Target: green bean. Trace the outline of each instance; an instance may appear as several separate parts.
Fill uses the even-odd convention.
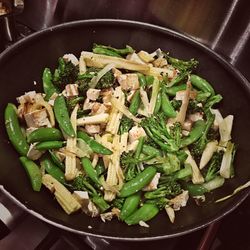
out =
[[[77,133],[77,137],[85,141],[94,152],[100,154],[107,155],[111,155],[113,152],[96,141],[89,136],[83,131],[78,131]]]
[[[27,174],[30,180],[31,185],[33,190],[36,191],[40,191],[42,183],[42,175],[40,169],[37,165],[36,163],[24,156],[20,156],[19,159]]]
[[[56,97],[54,104],[54,111],[56,119],[60,127],[65,133],[66,134],[71,137],[75,137],[75,132],[71,123],[67,107],[64,96],[62,95]]]
[[[40,142],[35,145],[35,148],[38,150],[42,150],[57,149],[64,147],[67,144],[63,141],[47,141],[43,142]]]
[[[137,193],[126,198],[121,210],[120,217],[121,220],[124,220],[134,212],[137,208],[140,202],[140,195]]]
[[[8,136],[12,144],[20,155],[26,156],[28,152],[29,148],[29,146],[27,142],[26,141],[24,134],[23,134],[20,126],[19,123],[17,115],[17,111],[15,105],[9,102],[5,109],[5,124]]]
[[[49,68],[45,68],[43,74],[42,78],[43,82],[43,88],[45,95],[46,93],[45,100],[47,101],[49,100],[51,96],[55,93],[59,93],[59,92],[55,86],[53,84],[53,80],[52,82],[53,77],[51,72]]]
[[[93,182],[99,186],[101,185],[97,174],[95,169],[93,167],[91,162],[88,157],[83,157],[82,159],[81,157],[81,162],[84,170],[86,174]]]
[[[180,85],[171,87],[167,87],[165,88],[165,92],[170,96],[176,96],[176,93],[180,91],[186,90],[186,84],[184,84]]]
[[[125,222],[129,225],[133,225],[137,224],[141,221],[143,221],[145,222],[152,219],[154,217],[159,213],[159,209],[156,205],[149,203],[145,203],[145,204],[128,217],[125,220]]]
[[[65,181],[64,172],[54,164],[52,160],[47,156],[44,156],[41,160],[40,162],[41,166],[45,168],[45,171],[57,180],[63,184],[65,183]]]
[[[215,93],[213,88],[210,83],[209,83],[204,79],[199,76],[192,74],[191,73],[190,80],[193,86],[204,92],[207,92],[211,94],[212,95],[216,94]]]
[[[126,197],[138,192],[139,191],[148,184],[152,180],[156,173],[156,169],[154,167],[150,166],[146,168],[136,176],[136,177],[125,183],[120,191],[119,197]]]
[[[57,155],[51,150],[48,150],[50,154],[52,160],[61,170],[65,170],[65,166],[63,162],[61,162]]]
[[[172,106],[166,93],[164,92],[166,91],[162,91],[162,103],[161,108],[164,114],[169,117],[173,118],[176,117],[177,113],[176,112]]]
[[[61,131],[55,128],[39,128],[31,132],[27,137],[27,141],[28,143],[39,142],[48,141],[61,140],[63,139],[63,135],[62,135]]]
[[[180,144],[180,148],[186,147],[187,146],[198,140],[203,133],[206,126],[206,124],[203,120],[200,120],[196,121],[193,127],[188,136],[182,139]]]
[[[136,91],[133,96],[129,107],[129,111],[134,115],[136,115],[138,110],[141,103],[140,92],[141,91],[137,90]]]
[[[157,96],[156,102],[154,110],[154,114],[157,114],[160,110],[162,103],[162,99],[161,90],[160,90]]]

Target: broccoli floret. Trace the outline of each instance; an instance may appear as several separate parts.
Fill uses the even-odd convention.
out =
[[[171,176],[167,176],[163,175],[160,179],[164,178],[164,183],[161,183],[157,189],[153,191],[145,192],[144,196],[145,196],[146,199],[166,198],[170,199],[181,193],[182,191],[181,185],[173,178]]]
[[[167,198],[161,197],[162,198],[150,199],[146,200],[145,203],[150,203],[156,205],[160,210],[164,209],[167,204],[169,200]]]
[[[177,144],[176,143],[175,138],[171,137],[166,127],[164,119],[161,115],[156,115],[154,116],[148,117],[143,119],[140,124],[144,129],[145,130],[147,135],[163,150],[169,152],[174,152],[178,150],[179,148]]]
[[[108,209],[110,208],[110,206],[104,199],[101,193],[94,188],[90,182],[90,180],[84,176],[82,175],[78,175],[73,181],[73,182],[67,185],[71,190],[81,191],[87,191],[89,194],[93,203],[98,206],[101,212],[102,213]]]
[[[84,97],[74,97],[70,98],[66,98],[68,99],[66,101],[69,112],[71,112],[75,107],[78,103],[84,100]]]
[[[188,61],[186,61],[175,58],[169,56],[169,53],[164,53],[164,57],[167,59],[168,63],[172,65],[175,69],[176,68],[181,71],[189,71],[196,68],[199,62],[197,60],[193,59],[192,59]]]
[[[209,131],[209,130],[213,124],[215,117],[216,116],[209,111],[207,114],[207,119],[205,129],[203,133],[199,139],[191,145],[190,151],[191,153],[197,160],[200,159],[201,156],[206,146],[206,145],[209,141],[207,135]]]
[[[127,132],[132,128],[133,124],[133,120],[132,120],[129,118],[125,116],[122,116],[122,118],[120,122],[119,130],[119,134],[122,134]]]
[[[112,205],[112,206],[117,208],[121,210],[125,201],[125,198],[117,198],[113,200]]]
[[[215,129],[212,127],[210,127],[210,128],[207,135],[207,139],[210,141],[217,140],[219,137],[219,129]]]
[[[198,101],[194,100],[191,99],[189,102],[187,112],[189,114],[193,114],[198,112],[203,113],[203,107],[200,106]]]
[[[182,102],[183,101],[174,99],[170,101],[170,102],[172,106],[175,110],[179,110],[182,104]]]
[[[175,142],[178,147],[180,146],[181,139],[182,135],[182,127],[180,123],[179,122],[175,122],[173,125],[173,126],[170,127],[170,134],[172,138]]]
[[[99,89],[106,89],[112,87],[113,87],[114,81],[115,83],[115,78],[113,73],[111,72],[113,71],[108,71],[98,82],[96,88]]]
[[[213,179],[214,179],[214,178],[219,172],[220,167],[223,155],[223,151],[217,151],[219,152],[215,152],[212,157],[209,163],[209,166],[205,176],[205,181],[207,182]]]
[[[126,44],[126,48],[121,49],[117,49],[110,46],[109,46],[94,44],[92,49],[94,53],[107,55],[110,56],[114,56],[119,57],[126,56],[126,55],[134,52],[134,49],[131,47],[127,45]]]
[[[77,79],[79,71],[79,67],[74,65],[71,61],[65,60],[61,57],[60,57],[58,61],[59,66],[58,67],[55,71],[53,77],[53,84],[61,90],[63,90],[67,84],[73,84]]]

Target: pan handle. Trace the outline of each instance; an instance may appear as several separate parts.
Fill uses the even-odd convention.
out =
[[[10,233],[10,231],[14,229],[17,224],[24,215],[24,211],[20,208],[4,194],[0,188],[0,240],[6,236]]]

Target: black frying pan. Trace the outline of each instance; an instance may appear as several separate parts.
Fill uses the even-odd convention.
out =
[[[0,138],[0,183],[7,194],[30,213],[47,222],[57,226],[77,233],[116,239],[151,239],[168,238],[188,233],[201,228],[221,218],[233,210],[247,197],[249,190],[244,190],[233,198],[222,203],[214,204],[214,200],[229,193],[235,188],[250,179],[250,114],[249,110],[250,100],[250,84],[232,66],[210,50],[198,43],[184,36],[164,28],[136,22],[115,20],[88,20],[59,25],[42,31],[22,40],[6,51],[0,57],[0,105],[1,115]],[[3,117],[4,109],[7,103],[15,101],[16,97],[29,90],[41,90],[41,77],[44,67],[55,67],[57,63],[57,58],[66,53],[73,53],[79,57],[81,50],[90,50],[94,42],[119,47],[129,44],[136,49],[142,49],[148,51],[153,51],[158,48],[168,51],[175,57],[184,59],[197,58],[201,63],[196,72],[212,83],[216,91],[222,94],[224,98],[220,108],[224,116],[232,113],[235,117],[233,132],[234,141],[239,145],[235,161],[236,177],[228,182],[220,189],[208,195],[207,203],[200,208],[190,200],[188,206],[176,213],[176,222],[172,225],[164,211],[156,218],[149,222],[150,227],[146,228],[138,226],[128,226],[114,219],[110,222],[102,223],[98,217],[94,219],[80,213],[69,216],[63,211],[47,190],[43,188],[40,193],[33,192],[25,172],[19,162],[17,153],[8,141],[5,130]],[[34,79],[38,83],[35,87],[33,83]]]

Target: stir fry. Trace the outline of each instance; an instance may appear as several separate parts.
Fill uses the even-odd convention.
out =
[[[187,61],[174,58],[160,49],[150,53],[143,51],[136,52],[132,47],[127,46],[121,50],[108,46],[94,44],[92,52],[82,51],[79,59],[71,53],[58,58],[58,67],[54,70],[45,67],[42,78],[43,92],[30,91],[17,98],[18,105],[8,104],[5,111],[5,124],[10,141],[20,155],[20,162],[26,171],[34,191],[40,191],[42,184],[50,191],[68,215],[81,210],[93,217],[99,216],[104,222],[115,217],[129,225],[139,224],[143,226],[148,226],[145,222],[156,216],[161,210],[165,210],[171,222],[175,221],[175,212],[186,206],[189,199],[195,199],[200,203],[205,202],[207,193],[222,186],[226,180],[234,176],[233,162],[236,150],[236,146],[231,139],[234,115],[223,116],[217,106],[222,100],[222,96],[216,93],[211,84],[200,76],[193,73],[198,65],[198,61],[191,59]]]

